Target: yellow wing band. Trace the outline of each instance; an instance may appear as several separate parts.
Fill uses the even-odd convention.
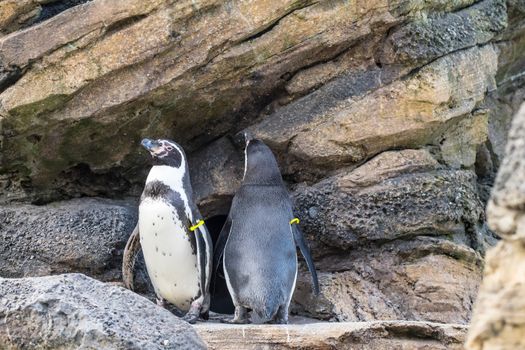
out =
[[[300,222],[301,221],[297,218],[293,218],[290,222],[290,224],[299,224]]]
[[[204,224],[204,220],[200,220],[197,222],[198,223],[194,225],[189,228],[192,232],[196,230],[198,228]]]

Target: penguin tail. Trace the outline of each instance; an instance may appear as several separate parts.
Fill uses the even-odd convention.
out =
[[[266,323],[274,319],[275,316],[279,308],[279,305],[264,305],[266,306],[261,309],[253,309],[252,311],[251,318],[251,322],[255,324],[261,324]]]

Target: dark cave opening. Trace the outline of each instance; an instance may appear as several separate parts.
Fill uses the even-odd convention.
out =
[[[210,288],[211,298],[211,305],[210,310],[217,313],[226,314],[234,314],[234,306],[227,287],[222,264],[222,262],[217,269],[217,273],[212,275],[212,279]],[[216,215],[205,220],[207,229],[208,229],[214,245],[215,246],[221,230],[226,220],[227,216],[225,215]]]
[[[36,24],[44,21],[55,16],[64,11],[72,7],[80,5],[87,2],[92,0],[62,0],[60,1],[49,2],[41,4],[41,12],[38,18],[33,23]]]

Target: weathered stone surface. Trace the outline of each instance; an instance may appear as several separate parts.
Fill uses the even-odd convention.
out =
[[[243,173],[244,160],[242,152],[236,148],[233,142],[228,138],[221,138],[200,150],[192,154],[189,165],[192,185],[194,192],[194,198],[201,210],[202,216],[209,217],[216,215],[226,215],[229,211],[229,205],[235,192],[239,188]]]
[[[432,13],[414,21],[393,31],[384,44],[380,58],[382,64],[404,64],[416,62],[424,63],[453,51],[470,47],[488,42],[507,27],[507,8],[505,0],[484,0],[465,9],[451,13]]]
[[[521,349],[525,347],[525,288],[525,249],[522,241],[508,241],[504,240],[487,253],[483,281],[478,295],[466,346],[468,350],[498,349],[505,350]]]
[[[0,278],[0,348],[5,349],[166,349],[204,349],[205,345],[189,324],[182,321],[168,311],[159,307],[147,300],[123,288],[109,285],[92,279],[80,274],[70,274],[35,278],[11,279]]]
[[[78,199],[70,201],[59,202],[44,206],[14,205],[0,207],[0,277],[11,277],[40,276],[69,272],[80,272],[104,280],[118,280],[120,276],[122,250],[136,223],[136,203],[130,202],[95,199]]]
[[[20,22],[33,18],[37,16],[39,12],[38,4],[37,1],[31,0],[2,0],[0,3],[0,35],[8,31],[18,28],[21,24]]]
[[[372,322],[317,323],[294,324],[285,326],[273,325],[260,326],[256,325],[226,325],[214,323],[198,324],[195,328],[210,349],[237,349],[246,350],[266,348],[277,349],[311,349],[315,350],[340,349],[371,350],[389,350],[393,349],[414,350],[418,349],[433,350],[448,350],[461,349],[467,327],[459,325],[447,325],[432,323],[398,321],[394,322],[382,321]]]
[[[487,254],[483,283],[480,289],[466,347],[470,350],[495,349],[519,349],[525,347],[525,213],[524,209],[525,199],[525,189],[524,185],[525,173],[525,103],[513,120],[509,135],[506,150],[487,209],[488,222],[492,229],[502,236],[503,240]]]
[[[523,136],[525,133],[525,105],[522,105],[520,110],[513,120],[508,139],[506,150],[506,156],[503,161],[496,180],[493,193],[487,209],[488,221],[490,225],[498,234],[503,235],[508,239],[525,240],[525,213],[522,211],[525,204],[525,190],[524,186],[525,166],[525,139]]]
[[[487,141],[489,132],[488,117],[487,111],[483,110],[477,112],[469,118],[462,119],[458,123],[454,123],[444,132],[440,142],[441,156],[444,162],[450,167],[455,169],[468,168],[472,168],[476,161],[478,153],[479,147]]]
[[[379,155],[372,161],[353,171],[336,175],[311,186],[297,188],[295,194],[296,209],[301,218],[306,230],[315,242],[331,248],[348,249],[370,242],[384,242],[407,237],[422,235],[440,236],[445,235],[457,241],[477,248],[482,246],[483,235],[479,226],[483,223],[484,217],[482,205],[477,196],[475,177],[472,171],[456,170],[442,170],[426,151],[405,150],[398,152],[388,152]]]
[[[226,5],[216,0],[175,2],[163,0],[145,2],[94,0],[65,11],[39,24],[0,38],[0,85],[7,89],[0,94],[0,113],[2,117],[2,163],[0,171],[9,183],[22,183],[14,199],[41,201],[87,194],[83,188],[68,185],[65,191],[57,191],[71,177],[84,178],[75,171],[81,165],[89,175],[87,182],[110,176],[121,184],[113,187],[110,195],[135,192],[145,174],[143,167],[145,157],[139,150],[138,141],[144,136],[164,136],[174,138],[191,153],[226,133],[232,134],[246,127],[263,114],[279,113],[266,119],[285,118],[290,124],[280,124],[287,135],[284,140],[277,136],[266,137],[282,150],[293,137],[288,149],[296,164],[286,172],[301,171],[299,159],[307,169],[313,163],[318,169],[333,161],[357,162],[388,148],[419,145],[425,142],[434,142],[430,130],[451,119],[469,114],[491,84],[496,55],[491,46],[476,48],[506,28],[507,11],[501,1],[487,0],[474,5],[472,0],[437,2],[376,0],[356,5],[348,2],[278,1],[233,2]],[[447,31],[458,17],[468,20],[469,25],[456,30],[458,44],[448,45],[439,37],[416,41],[416,54],[435,44],[424,58],[406,62],[400,53],[382,63],[380,58],[387,35],[406,37],[428,18],[436,32]],[[366,130],[368,118],[384,130],[392,129],[393,135],[365,135],[357,139],[351,133],[341,142],[345,128]],[[382,110],[408,109],[406,121],[388,117]],[[421,78],[414,69],[443,55],[441,61],[423,69]],[[324,141],[315,154],[310,148],[314,137]],[[364,109],[373,104],[377,109],[368,111],[375,119],[369,118]],[[449,52],[469,47],[475,48],[448,56]],[[410,84],[395,80],[408,74]],[[440,18],[437,12],[458,12]],[[480,65],[468,65],[463,61],[479,61]],[[436,85],[426,81],[436,74]],[[418,107],[424,120],[418,124]],[[297,106],[280,107],[294,101]],[[347,116],[356,115],[350,123]],[[387,85],[381,92],[372,92]],[[441,107],[443,112],[430,111]]]
[[[321,319],[337,321],[411,320],[466,324],[469,322],[474,300],[481,280],[482,256],[470,247],[441,238],[419,237],[408,240],[398,241],[335,253],[323,257],[317,264],[320,271],[320,281],[322,294],[316,298],[311,294],[310,279],[306,272],[299,277],[292,307],[293,312]]]
[[[525,91],[525,15],[523,1],[483,0],[424,1],[416,0],[373,0],[368,2],[289,0],[220,1],[168,0],[96,0],[59,12],[84,0],[24,1],[0,0],[1,10],[0,17],[0,203],[27,202],[42,204],[65,198],[100,196],[112,198],[139,194],[151,160],[138,144],[142,137],[170,137],[181,143],[188,153],[196,200],[216,233],[242,176],[243,155],[231,138],[240,131],[250,130],[269,144],[275,152],[294,197],[320,273],[323,295],[312,298],[308,274],[300,275],[292,311],[326,320],[350,320],[399,319],[467,323],[479,281],[483,251],[496,240],[486,227],[483,206],[503,154],[508,124]],[[37,207],[31,206],[2,207],[0,235],[0,269],[11,277],[78,271],[106,281],[119,280],[120,251],[135,220],[134,205],[83,200]],[[394,334],[382,324],[379,330],[340,335],[336,343],[321,339],[322,346],[351,347],[347,339],[355,339],[363,349],[372,338],[377,348],[452,347],[460,341],[443,342],[426,328],[405,328]],[[412,334],[421,334],[426,343],[411,342]]]
[[[70,8],[92,0],[0,0],[0,36],[4,34],[8,34],[17,30],[23,29],[48,19]]]
[[[382,151],[393,148],[419,147],[427,144],[438,143],[442,140],[442,134],[447,125],[455,119],[468,116],[484,98],[486,91],[495,87],[494,78],[497,66],[497,56],[493,47],[489,45],[481,48],[475,48],[450,54],[422,68],[418,73],[406,80],[396,81],[361,98],[350,98],[328,111],[308,118],[288,118],[287,113],[279,113],[264,120],[259,124],[249,128],[255,135],[280,149],[285,149],[290,163],[285,166],[285,173],[293,173],[299,169],[305,168],[304,163],[310,165],[307,169],[318,167],[320,172],[325,169],[362,161]],[[483,137],[475,136],[472,142],[473,149],[470,153],[475,154],[477,144],[484,142]],[[474,60],[478,65],[471,65]]]
[[[479,251],[484,251],[494,240],[485,228],[482,204],[478,197],[474,172],[445,169],[424,149],[382,153],[355,170],[338,174],[311,186],[296,188],[294,194],[297,214],[308,237],[321,274],[322,295],[316,299],[311,294],[307,275],[298,281],[294,310],[317,318],[344,321],[368,321],[378,319],[404,319],[467,324],[480,280],[482,261]]]

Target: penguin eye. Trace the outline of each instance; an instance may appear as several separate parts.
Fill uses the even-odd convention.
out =
[[[165,149],[167,149],[169,151],[173,150],[173,147],[169,146]]]

